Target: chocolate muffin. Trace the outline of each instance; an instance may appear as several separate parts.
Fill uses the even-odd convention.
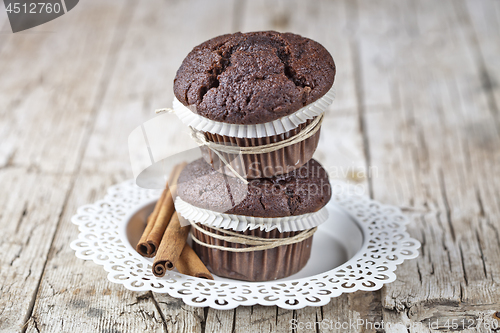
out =
[[[291,33],[280,33],[272,31],[238,33],[219,36],[209,40],[195,47],[187,56],[178,70],[174,83],[174,94],[179,101],[186,106],[195,106],[197,114],[215,121],[234,124],[262,124],[290,115],[302,107],[315,101],[324,95],[333,85],[336,70],[334,62],[328,51],[320,44],[310,39]]]
[[[259,147],[291,140],[287,145],[262,153],[257,151],[242,155],[227,153],[225,157],[239,174],[248,179],[270,177],[290,172],[306,163],[313,155],[318,143],[323,112],[333,100],[333,84],[336,71],[335,64],[329,52],[320,44],[310,39],[295,34],[265,31],[259,32],[229,34],[213,38],[195,47],[184,60],[177,73],[174,83],[174,110],[184,123],[205,135],[205,140],[219,144],[243,147]],[[208,150],[204,156],[207,162],[215,165],[220,162],[218,155]],[[312,135],[300,136],[309,130]]]
[[[309,258],[313,239],[312,234],[317,224],[309,225],[307,229],[281,230],[274,228],[267,230],[260,228],[244,228],[236,234],[241,235],[254,236],[264,239],[285,239],[298,236],[303,233],[310,233],[309,237],[293,243],[259,251],[239,252],[210,247],[236,248],[247,248],[252,246],[219,239],[217,235],[226,235],[228,229],[211,226],[210,221],[231,218],[240,221],[259,219],[261,225],[269,225],[268,221],[278,221],[289,218],[303,217],[307,220],[322,223],[327,216],[323,208],[330,200],[331,190],[327,174],[320,164],[312,159],[299,169],[287,174],[266,179],[255,179],[246,185],[238,179],[224,175],[216,171],[201,158],[187,165],[179,177],[178,192],[179,197],[176,201],[176,208],[179,214],[197,225],[190,230],[194,241],[193,248],[208,268],[216,275],[231,278],[250,281],[264,281],[282,278],[294,274],[304,267]],[[212,217],[208,222],[202,218],[200,211],[207,211]],[[185,209],[186,205],[196,207],[196,212],[192,213]],[[229,231],[235,233],[234,229]]]
[[[197,207],[223,213],[259,217],[281,217],[305,214],[315,212],[325,206],[330,199],[331,191],[328,175],[323,167],[314,159],[309,160],[306,164],[290,173],[269,178],[252,179],[247,186],[237,178],[224,175],[214,169],[201,158],[186,166],[179,177],[178,194],[182,200]]]

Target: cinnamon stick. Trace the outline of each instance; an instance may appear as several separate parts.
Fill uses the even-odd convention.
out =
[[[142,255],[146,257],[155,257],[163,235],[168,225],[175,210],[173,199],[172,190],[175,190],[180,173],[187,163],[185,162],[174,166],[165,188],[152,213],[148,218],[146,227],[135,249]]]
[[[195,277],[208,279],[213,280],[213,277],[209,271],[192,248],[186,243],[183,249],[179,259],[175,266],[180,273]]]
[[[166,188],[162,193],[161,197],[157,202],[153,211],[149,216],[147,220],[147,224],[145,229],[136,247],[137,252],[139,252],[142,256],[146,257],[150,257],[154,256],[154,247],[155,247],[154,243],[150,238],[148,242],[148,237],[150,234],[152,229],[156,222],[159,212],[164,202],[167,190]]]
[[[164,276],[167,270],[172,270],[177,263],[186,242],[187,237],[189,233],[190,225],[183,227],[181,227],[177,213],[175,211],[162,239],[153,265],[153,274],[158,277]]]

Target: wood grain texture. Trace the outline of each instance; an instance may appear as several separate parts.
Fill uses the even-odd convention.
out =
[[[5,12],[0,13],[0,185],[0,332],[317,332],[445,332],[455,321],[460,332],[490,332],[496,311],[500,311],[500,113],[500,3],[493,0],[424,0],[262,1],[226,0],[152,1],[145,5],[136,0],[120,2],[87,0],[56,20],[22,33],[11,35]],[[358,292],[334,298],[327,306],[292,311],[258,305],[226,311],[190,307],[169,295],[131,292],[108,281],[102,267],[76,258],[68,245],[79,233],[69,220],[79,206],[101,199],[109,186],[132,177],[126,143],[129,132],[153,116],[154,109],[171,105],[173,76],[185,55],[198,43],[224,32],[266,30],[292,31],[319,41],[332,53],[338,68],[336,83],[337,98],[324,119],[320,143],[315,156],[328,170],[332,178],[347,179],[359,185],[361,191],[379,201],[401,207],[412,220],[408,232],[422,242],[421,257],[404,263],[397,270],[398,280],[376,292]],[[171,146],[181,147],[186,144],[176,138],[176,129],[169,129]],[[354,322],[363,323],[345,328],[338,325]]]
[[[229,1],[221,2],[216,6],[200,1],[196,6],[207,9],[192,21],[185,19],[192,3],[176,2],[156,2],[154,6],[140,6],[137,1],[129,1],[118,14],[121,18],[122,26],[109,21],[108,29],[116,30],[115,39],[116,55],[109,57],[105,90],[101,92],[103,96],[92,123],[84,151],[84,155],[52,246],[46,266],[64,268],[57,270],[53,268],[42,277],[40,291],[31,317],[27,325],[28,331],[100,331],[104,332],[183,331],[189,332],[201,329],[200,323],[204,321],[203,310],[185,306],[179,308],[174,306],[178,300],[165,295],[133,293],[107,281],[106,273],[101,266],[75,259],[73,250],[67,245],[78,236],[78,229],[68,221],[80,205],[97,200],[103,196],[110,185],[132,178],[126,141],[129,133],[140,124],[154,116],[154,109],[172,104],[172,80],[183,57],[193,46],[185,43],[188,38],[198,39],[193,44],[209,38],[215,32],[205,31],[201,28],[208,25],[214,12],[230,5]],[[220,34],[230,28],[231,20],[227,19],[211,26]],[[167,11],[176,12],[180,15],[167,20],[163,19]],[[175,139],[175,129],[171,128],[172,142],[178,146],[184,144]],[[60,291],[56,298],[51,296],[53,289]],[[72,279],[75,274],[81,276],[79,280]],[[165,38],[169,43],[157,43]],[[85,302],[83,306],[71,306],[74,302],[81,305]],[[85,290],[75,294],[76,289]],[[89,308],[95,309],[89,314]]]
[[[105,18],[107,5],[89,4],[88,10],[73,14],[72,23],[66,30],[59,27],[69,22],[63,19],[54,21],[34,29],[32,33],[10,34],[1,50],[0,68],[4,74],[0,78],[0,106],[0,131],[1,141],[0,162],[2,209],[0,224],[2,232],[1,251],[0,268],[1,293],[0,302],[0,330],[12,331],[21,328],[30,315],[39,286],[39,282],[46,266],[47,255],[74,179],[73,175],[80,162],[81,143],[86,131],[86,126],[92,115],[93,101],[97,98],[101,71],[106,61],[98,55],[108,53],[113,30],[101,32],[100,38],[95,38],[105,19],[115,25],[118,17],[110,13]],[[88,39],[79,39],[79,43],[73,43],[86,28],[91,17],[95,19],[95,30],[89,31]]]
[[[468,332],[489,332],[488,328],[481,323],[495,321],[492,316],[500,305],[498,260],[499,248],[499,225],[494,216],[498,214],[497,193],[489,196],[484,193],[498,187],[498,179],[490,176],[498,173],[498,155],[500,147],[495,110],[491,110],[491,93],[482,88],[484,72],[467,7],[461,1],[422,1],[416,2],[394,1],[390,7],[382,7],[373,2],[361,2],[359,9],[360,34],[361,70],[364,83],[371,82],[372,71],[384,65],[391,65],[376,73],[382,82],[387,82],[383,89],[379,86],[375,95],[369,85],[364,86],[366,109],[366,132],[371,164],[379,166],[379,177],[372,179],[374,197],[380,201],[405,207],[413,207],[413,222],[408,230],[424,244],[418,260],[406,262],[397,270],[398,280],[382,290],[383,317],[386,323],[395,325],[389,332],[408,327],[410,332],[425,332],[432,330],[444,329],[454,321],[460,324],[458,328]],[[481,2],[481,6],[492,6],[491,2]],[[375,39],[378,47],[371,47]]]

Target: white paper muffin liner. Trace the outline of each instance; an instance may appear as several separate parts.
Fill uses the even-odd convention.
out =
[[[178,196],[175,201],[175,209],[183,218],[191,221],[212,227],[227,229],[231,229],[235,231],[241,231],[252,230],[258,228],[267,232],[276,229],[280,232],[300,231],[310,229],[320,225],[328,219],[328,210],[324,207],[317,212],[300,215],[275,218],[265,218],[221,213],[212,211],[194,206],[184,201]]]
[[[262,124],[255,124],[245,125],[224,123],[211,120],[195,113],[190,108],[185,106],[174,97],[173,106],[174,112],[184,124],[197,130],[226,136],[242,138],[258,138],[282,134],[287,132],[306,122],[306,121],[322,114],[333,101],[335,97],[334,84],[331,89],[317,101],[305,106],[292,114],[273,121]]]

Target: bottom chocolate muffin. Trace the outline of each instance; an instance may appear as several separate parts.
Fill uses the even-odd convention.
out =
[[[306,264],[310,257],[313,236],[293,244],[284,245],[265,250],[245,252],[234,252],[206,247],[193,241],[193,248],[210,271],[216,275],[228,278],[251,281],[268,281],[283,278],[299,272]],[[248,248],[249,246],[242,244],[232,243],[209,236],[193,228],[191,228],[192,235],[202,242],[208,244],[232,248]],[[267,232],[258,229],[244,231],[240,234],[256,236],[262,238],[278,238],[282,239],[295,236],[302,232],[279,232],[277,229]],[[197,225],[204,229],[219,235],[225,235],[221,231],[199,224]]]
[[[309,259],[315,227],[326,220],[327,214],[325,206],[331,198],[331,190],[327,173],[319,163],[312,159],[301,167],[287,174],[266,178],[253,179],[246,185],[238,179],[220,174],[201,158],[185,166],[179,178],[176,209],[180,215],[192,223],[192,236],[202,243],[209,244],[208,246],[193,242],[193,247],[207,267],[216,275],[235,279],[251,281],[263,281],[283,278],[295,273],[304,267]],[[226,248],[243,248],[259,246],[267,245],[248,252],[234,252]],[[274,247],[270,248],[268,239],[285,239],[293,242],[276,246],[278,241],[272,241]],[[220,239],[223,233],[226,237],[228,232],[238,239]],[[249,235],[260,239],[241,240]],[[211,248],[210,245],[221,246],[225,248]]]

